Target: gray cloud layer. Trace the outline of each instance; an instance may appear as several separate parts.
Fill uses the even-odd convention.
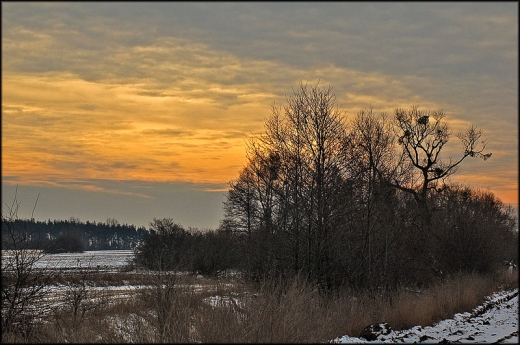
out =
[[[152,78],[156,83],[167,84],[176,83],[176,70],[162,70],[163,62],[168,60],[168,50],[150,52],[136,51],[136,47],[162,45],[169,40],[182,51],[182,39],[200,43],[218,52],[225,52],[241,58],[280,64],[303,70],[310,70],[329,65],[369,73],[380,73],[395,79],[418,78],[421,82],[407,85],[426,97],[456,102],[453,97],[472,98],[474,109],[482,109],[482,101],[507,93],[509,98],[518,93],[518,4],[513,2],[499,3],[287,3],[142,3],[3,3],[3,19],[4,69],[17,69],[27,72],[69,71],[78,74],[86,80],[116,79],[130,83],[144,77]],[[216,82],[223,84],[249,83],[259,76],[232,74],[227,81],[220,74]],[[125,64],[124,54],[143,55],[139,64]],[[200,50],[192,62],[200,69],[205,67],[205,56]],[[43,49],[37,55],[23,49],[34,49],[27,41],[38,41]],[[275,93],[286,92],[287,84],[280,89],[274,89]],[[514,105],[501,102],[497,106],[505,107]],[[193,57],[193,52],[185,51],[184,55]],[[214,59],[206,59],[207,63],[215,64]],[[156,74],[149,74],[150,69],[155,69]],[[421,78],[428,78],[426,86]],[[210,75],[200,75],[211,80]]]

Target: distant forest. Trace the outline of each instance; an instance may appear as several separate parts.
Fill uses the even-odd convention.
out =
[[[106,223],[100,222],[81,222],[74,218],[68,220],[38,221],[26,219],[18,219],[14,220],[17,228],[25,229],[25,232],[31,237],[32,247],[37,248],[45,247],[46,245],[58,243],[61,251],[81,251],[104,250],[127,250],[132,249],[134,245],[138,243],[147,231],[146,227],[137,227],[134,225],[120,224],[114,219],[108,219]],[[2,239],[6,234],[5,218],[2,221]],[[2,249],[5,249],[5,245],[6,241],[2,240]]]

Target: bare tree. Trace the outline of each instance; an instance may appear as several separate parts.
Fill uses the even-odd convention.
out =
[[[256,227],[256,220],[258,213],[256,201],[255,183],[254,178],[254,173],[250,167],[245,167],[241,173],[238,179],[230,183],[230,188],[227,199],[224,205],[225,219],[228,224],[232,224],[233,230],[237,233],[245,233],[249,238],[251,237],[253,228]]]
[[[437,272],[439,260],[431,250],[432,205],[431,198],[446,187],[446,180],[455,173],[462,162],[469,157],[478,157],[486,161],[492,153],[484,153],[486,141],[481,139],[482,131],[472,126],[457,135],[462,144],[462,154],[458,159],[441,157],[444,148],[450,138],[451,134],[443,111],[420,111],[417,106],[412,106],[410,110],[396,108],[393,126],[394,134],[402,150],[400,154],[396,153],[394,167],[389,174],[374,166],[379,175],[391,186],[412,196],[416,202],[418,211],[416,215],[418,222],[414,219],[415,233],[411,234],[415,238],[411,252],[416,252],[414,261],[418,270]]]
[[[346,135],[346,129],[344,119],[336,104],[336,100],[331,88],[309,87],[301,82],[299,87],[287,100],[286,104],[282,107],[273,106],[271,116],[266,122],[266,133],[253,139],[248,147],[248,163],[238,181],[231,184],[232,189],[228,196],[228,210],[241,212],[242,216],[235,215],[233,219],[251,219],[247,210],[257,209],[260,220],[256,229],[242,222],[242,227],[258,232],[262,231],[275,240],[267,247],[268,255],[272,255],[275,263],[283,262],[283,270],[290,269],[295,273],[303,269],[311,280],[324,280],[329,276],[332,259],[330,249],[334,239],[334,233],[340,229],[342,206],[338,203],[342,198],[342,191],[346,160],[344,154]],[[254,201],[251,205],[249,197],[253,197]]]
[[[351,179],[355,182],[357,198],[359,205],[358,226],[355,227],[357,233],[350,242],[357,244],[355,251],[358,255],[359,264],[353,265],[356,269],[352,273],[364,278],[365,286],[380,286],[385,284],[392,273],[391,265],[397,262],[390,249],[396,241],[401,228],[394,223],[398,209],[398,198],[394,190],[385,183],[385,179],[398,173],[395,168],[395,137],[392,131],[390,119],[384,114],[376,116],[371,109],[360,111],[352,121],[349,134],[349,154],[352,173]]]
[[[149,269],[172,270],[179,268],[184,264],[184,254],[183,250],[187,240],[190,235],[182,226],[176,223],[170,218],[157,219],[155,217],[150,224],[150,231],[144,235],[142,242],[136,250],[136,263]]]
[[[33,327],[37,320],[51,309],[47,298],[52,292],[49,288],[49,284],[55,280],[59,274],[58,271],[37,266],[46,255],[43,250],[43,239],[39,233],[28,232],[18,221],[18,212],[20,204],[15,196],[12,205],[6,205],[7,211],[2,214],[2,239],[3,245],[6,249],[2,255],[1,291],[2,315],[2,341],[11,336],[20,336],[24,339],[29,339]],[[30,249],[36,244],[36,249]]]
[[[489,191],[482,191],[458,185],[452,185],[436,198],[436,207],[443,211],[434,214],[432,232],[434,236],[433,247],[436,252],[440,266],[445,273],[452,273],[460,271],[488,273],[500,267],[505,260],[518,257],[518,233],[515,229],[516,222],[512,208],[507,206]]]
[[[436,111],[430,112],[420,111],[417,106],[412,106],[411,110],[396,109],[395,116],[395,129],[399,144],[402,146],[404,156],[413,167],[412,172],[405,181],[394,178],[389,180],[393,186],[412,195],[421,207],[423,214],[424,226],[429,227],[431,215],[427,202],[428,192],[440,188],[438,181],[443,181],[456,172],[460,164],[468,157],[478,157],[486,160],[493,154],[484,152],[486,145],[486,141],[480,141],[482,131],[472,126],[465,131],[456,135],[461,141],[463,148],[462,156],[456,160],[450,157],[446,160],[441,158],[441,153],[444,147],[448,142],[451,134],[443,111]]]
[[[492,155],[484,152],[486,142],[481,140],[482,132],[473,126],[458,135],[462,145],[462,156],[456,159],[442,157],[442,152],[450,137],[450,132],[442,111],[422,112],[415,106],[410,110],[397,109],[394,118],[373,115],[372,109],[361,111],[348,127],[342,112],[337,108],[336,100],[331,88],[309,87],[301,82],[299,88],[290,95],[282,107],[273,106],[271,115],[265,123],[265,133],[252,139],[247,148],[247,163],[237,180],[232,182],[225,206],[226,216],[222,224],[236,234],[244,234],[241,238],[243,262],[250,271],[274,271],[284,275],[303,274],[308,279],[328,286],[348,281],[361,287],[401,284],[400,277],[406,276],[405,281],[413,283],[419,272],[435,267],[435,258],[430,249],[433,198],[445,185],[447,180],[467,157],[479,157],[485,160]]]

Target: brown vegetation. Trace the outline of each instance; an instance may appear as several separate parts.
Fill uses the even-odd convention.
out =
[[[184,343],[188,342],[245,343],[325,342],[343,335],[358,336],[365,326],[377,322],[386,322],[394,329],[405,329],[415,325],[430,325],[459,312],[471,311],[493,292],[518,286],[518,274],[510,275],[505,268],[494,275],[464,274],[449,277],[443,282],[422,290],[405,288],[392,292],[356,293],[346,288],[333,294],[324,294],[315,286],[298,277],[287,281],[271,279],[256,285],[234,278],[207,279],[165,272],[139,275],[131,283],[148,283],[147,288],[134,291],[124,299],[116,299],[117,294],[104,294],[106,303],[95,304],[95,308],[81,309],[83,305],[92,305],[92,300],[99,296],[89,295],[90,299],[77,302],[73,294],[62,294],[61,300],[63,307],[57,308],[34,324],[31,333],[25,335],[14,332],[2,332],[2,342],[106,343]],[[83,278],[77,276],[69,282],[77,291],[87,293],[80,283]],[[116,277],[109,280],[127,281],[128,276],[121,273],[112,273]],[[102,275],[93,280],[94,285],[107,286]],[[75,313],[73,306],[80,307],[81,313]]]

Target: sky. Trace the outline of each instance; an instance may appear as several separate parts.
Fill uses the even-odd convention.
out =
[[[262,133],[273,104],[282,105],[300,81],[325,87],[332,85],[339,107],[347,119],[367,108],[392,115],[396,108],[417,105],[423,110],[443,109],[453,134],[444,154],[459,158],[461,145],[454,134],[473,124],[482,130],[492,156],[488,161],[466,159],[452,181],[491,192],[518,211],[518,2],[318,2],[2,2],[2,213],[15,199],[20,203],[18,217],[45,220],[77,218],[82,221],[106,221],[109,217],[123,223],[146,227],[155,218],[170,218],[187,228],[215,229],[223,217],[223,204],[230,181],[236,178],[246,162],[246,143],[253,135]]]

